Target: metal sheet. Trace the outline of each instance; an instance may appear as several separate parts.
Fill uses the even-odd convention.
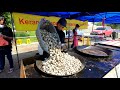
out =
[[[80,54],[81,55],[85,56],[98,57],[109,57],[112,53],[112,51],[106,48],[95,46],[83,46],[83,49],[82,46],[79,46],[75,48],[76,53]],[[96,52],[95,54],[93,53],[88,53],[90,52],[86,53],[88,52],[82,52],[85,50],[90,50]],[[98,53],[99,51],[105,53],[107,55],[100,55],[100,53]],[[99,54],[96,54],[97,53]]]

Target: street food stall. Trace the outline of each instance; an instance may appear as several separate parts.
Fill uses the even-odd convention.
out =
[[[34,56],[31,60],[30,58],[22,60],[21,69],[21,74],[21,78],[53,78],[57,77],[66,78],[101,78],[105,75],[120,62],[120,58],[118,57],[120,53],[118,49],[117,48],[117,52],[116,49],[107,48],[100,46],[97,45],[93,46],[79,46],[73,49],[68,51],[69,52],[64,53],[58,52],[60,51],[53,48],[53,50],[49,50],[50,49],[55,46],[55,48],[57,44],[53,43],[48,43],[47,44],[49,48],[48,49],[49,53],[51,54],[51,57],[47,58],[45,61],[41,60],[41,56],[39,59],[35,59]],[[49,38],[53,38],[48,32],[44,31],[44,33],[42,32],[41,33],[41,36],[46,38],[48,34],[48,39]],[[41,31],[45,30],[46,29],[40,28],[39,27],[38,31]],[[52,33],[54,32],[54,28],[50,26],[50,28],[53,28],[51,32]],[[46,33],[48,33],[47,35],[42,35],[42,34]],[[70,61],[72,61],[74,60],[76,61],[71,63]],[[40,43],[41,47],[43,44],[43,43]],[[45,39],[43,38],[43,41],[45,41]],[[77,67],[75,68],[73,68],[73,66]],[[41,38],[37,38],[40,39],[42,40]],[[43,47],[46,45],[44,43],[44,46]],[[40,37],[39,34],[38,37]],[[75,66],[77,64],[79,65]],[[39,24],[38,26],[40,27]],[[47,29],[50,30],[52,29]],[[70,59],[73,58],[75,59]],[[50,23],[49,25],[51,25]],[[44,28],[46,28],[45,26]],[[53,41],[51,41],[49,40],[51,42]],[[53,44],[54,46],[52,46]],[[27,61],[28,59],[28,63]],[[55,64],[56,62],[56,66]],[[74,65],[72,64],[74,63]],[[77,68],[77,70],[75,69]],[[59,43],[59,40],[58,41]],[[79,62],[76,62],[77,61]],[[69,65],[66,65],[67,64]]]
[[[44,61],[41,61],[41,59],[37,60],[36,61],[35,57],[26,58],[22,60],[21,59],[20,77],[21,78],[47,78],[50,74],[54,74],[52,75],[54,76],[50,76],[51,77],[57,76],[62,75],[62,77],[67,76],[67,77],[82,78],[101,78],[105,75],[118,64],[120,63],[120,56],[119,58],[120,53],[120,49],[118,48],[116,49],[112,48],[108,48],[108,46],[104,47],[105,51],[103,49],[99,49],[99,51],[97,51],[98,48],[93,50],[94,45],[93,47],[83,46],[82,45],[79,49],[79,50],[75,48],[65,53],[64,54],[62,58],[70,62],[71,60],[70,61],[65,58],[64,57],[67,55],[73,58],[73,57],[78,59],[75,60],[79,62],[79,67],[76,66],[79,69],[77,70],[78,71],[72,70],[76,72],[71,72],[71,74],[65,74],[68,73],[67,70],[65,70],[66,71],[64,74],[60,74],[60,72],[57,72],[59,75],[57,75],[52,73],[46,72],[47,70],[40,70],[42,69],[38,67],[40,66],[40,67],[45,65]],[[52,21],[55,26],[55,21],[56,21],[60,18],[56,18],[59,16],[60,16],[60,12],[53,13],[50,12],[50,15],[57,16],[52,18],[43,16],[36,16],[35,14],[31,16],[32,15],[25,14],[17,13],[13,13],[14,23],[16,30],[36,30],[40,19],[42,18],[46,18],[47,19],[52,20]],[[76,18],[73,16],[79,15],[81,14],[82,16],[81,12],[70,12],[72,13],[61,12],[62,13],[61,16],[61,18],[63,13],[63,16],[66,16],[66,18],[71,19]],[[73,28],[74,26],[75,24],[79,22],[80,24],[80,21],[79,20],[84,20],[82,21],[89,20],[89,21],[92,20],[93,22],[93,16],[85,18],[80,17],[80,19],[77,21],[75,21],[74,25],[72,24],[71,24]],[[48,49],[44,48],[44,50],[49,50],[50,52],[54,52],[53,54],[57,56],[58,54],[55,52]],[[53,44],[53,43],[47,43],[48,45]],[[95,20],[103,20],[99,18]],[[88,37],[95,37],[93,36],[85,36]],[[75,13],[74,14],[76,15],[69,15],[71,14]],[[120,13],[116,13],[117,16]],[[56,44],[56,40],[54,40],[54,44],[55,42]],[[49,62],[51,58],[52,60],[52,57],[48,60]],[[75,69],[71,67],[71,69],[69,70]],[[98,54],[98,52],[101,53],[103,54]],[[82,22],[82,24],[87,24]],[[100,48],[104,46],[99,46]],[[62,56],[63,53],[60,52]],[[70,65],[72,65],[74,64],[70,63]],[[108,13],[106,14],[111,14],[112,13]],[[108,15],[109,18],[111,16],[109,15]],[[87,49],[85,48],[89,48],[89,50]],[[59,62],[60,58],[57,62]],[[84,53],[88,52],[87,53],[87,54]],[[39,64],[42,63],[42,65]],[[74,67],[75,65],[76,64],[75,62]],[[58,64],[57,64],[58,66],[60,65]],[[43,13],[45,14],[44,11]],[[49,34],[48,31],[47,33]],[[45,35],[48,36],[50,35]],[[93,54],[95,55],[90,55]],[[56,60],[58,59],[53,59]],[[102,13],[101,15],[103,15]],[[49,16],[48,14],[47,16]],[[106,16],[107,19],[107,15]],[[103,16],[102,18],[104,18]],[[98,36],[97,38],[99,38]],[[51,48],[50,46],[49,48]],[[47,62],[46,60],[45,62]],[[64,68],[63,70],[64,72]],[[56,71],[55,69],[54,71]],[[42,71],[42,73],[40,72]],[[41,45],[41,42],[40,43]],[[105,49],[106,48],[108,49]],[[85,50],[87,51],[84,51]],[[57,54],[54,54],[55,53]],[[63,63],[62,64],[63,66]]]

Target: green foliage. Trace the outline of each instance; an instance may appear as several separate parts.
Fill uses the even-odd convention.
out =
[[[19,37],[20,39],[22,40],[22,43],[26,43],[28,41],[26,41],[29,35],[30,36],[36,36],[35,33],[35,31],[25,31],[21,32],[15,32],[15,34],[18,40]],[[32,44],[32,42],[38,42],[37,38],[35,37],[29,37]],[[20,38],[20,37],[26,37],[24,38]]]
[[[35,36],[35,31],[28,31],[30,36]]]
[[[102,26],[102,22],[98,22],[94,23],[94,24],[98,26]]]
[[[11,17],[11,16],[10,12],[1,12],[0,15],[4,16],[6,19],[6,25],[11,28],[12,28]]]
[[[107,26],[111,26],[111,28],[116,29],[120,29],[120,24],[104,24]],[[102,26],[102,22],[99,22],[95,23],[95,25],[100,26]]]
[[[35,33],[35,31],[25,31],[23,32],[17,32],[15,33],[16,37],[23,37],[32,36],[36,36]]]
[[[30,36],[29,33],[23,32],[17,32],[15,33],[16,37],[25,37]]]
[[[120,29],[120,25],[118,24],[107,24],[107,26],[110,26],[114,29]]]
[[[30,38],[31,42],[38,42],[37,38]]]

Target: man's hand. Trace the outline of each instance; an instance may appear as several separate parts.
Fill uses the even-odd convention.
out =
[[[12,40],[14,38],[10,37],[6,36],[7,35],[0,34],[0,37],[3,37],[5,39]]]
[[[67,43],[65,43],[61,45],[61,51],[64,52],[65,50],[65,53],[68,49],[68,48],[66,44]]]
[[[43,51],[43,57],[45,58],[47,58],[51,55],[45,51]]]
[[[0,32],[0,37],[1,37],[5,38],[6,36],[1,33]]]

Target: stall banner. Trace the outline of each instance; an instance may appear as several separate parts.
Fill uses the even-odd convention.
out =
[[[45,16],[32,15],[30,14],[19,13],[13,12],[12,14],[14,22],[16,32],[17,31],[33,31],[37,29],[38,24],[42,17],[43,18],[44,18],[48,20],[54,25],[56,25],[57,21],[61,18],[52,16],[49,17]],[[67,28],[65,29],[74,28],[76,24],[79,24],[80,25],[80,29],[87,29],[88,27],[88,21],[83,22],[83,21],[76,20],[72,19],[73,20],[66,19],[67,21]]]
[[[88,21],[83,21],[85,22],[78,20],[73,19],[71,20],[67,20],[67,24],[68,22],[67,27],[72,29],[75,28],[75,25],[78,24],[80,25],[79,29],[87,29],[88,27]]]

